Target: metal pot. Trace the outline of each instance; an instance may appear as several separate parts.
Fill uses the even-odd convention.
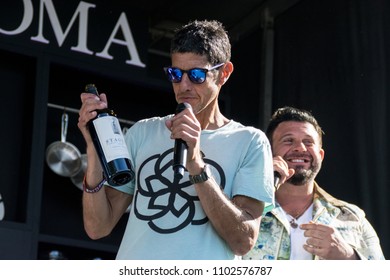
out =
[[[46,161],[51,170],[60,176],[69,177],[73,176],[80,170],[81,166],[81,156],[80,152],[77,147],[70,143],[66,141],[67,130],[68,124],[68,115],[65,111],[62,115],[61,132],[61,141],[57,141],[52,143],[47,147],[46,152]]]
[[[87,166],[87,156],[86,154],[82,154],[81,157],[81,167],[79,171],[73,176],[71,178],[72,183],[78,188],[81,190],[83,190],[83,188],[82,184]]]

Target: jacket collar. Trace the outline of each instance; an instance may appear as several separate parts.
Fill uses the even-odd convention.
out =
[[[328,224],[332,221],[334,217],[337,217],[341,210],[338,208],[346,205],[346,202],[337,199],[332,196],[323,189],[314,181],[314,191],[313,214],[313,221],[316,222],[318,221],[324,224]],[[275,207],[269,212],[265,215],[273,215],[282,223],[286,230],[290,233],[290,229],[289,222],[286,217],[283,210],[277,200],[275,203]]]

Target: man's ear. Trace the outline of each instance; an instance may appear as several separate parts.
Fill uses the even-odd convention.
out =
[[[320,151],[319,151],[322,159],[323,161],[325,153],[324,149],[321,148]]]
[[[222,66],[221,73],[219,81],[220,81],[221,85],[225,84],[227,80],[228,80],[234,69],[232,62],[228,61],[230,62],[227,62]]]

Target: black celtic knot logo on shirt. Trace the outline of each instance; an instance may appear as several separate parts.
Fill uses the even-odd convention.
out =
[[[150,228],[159,233],[174,233],[184,228],[189,225],[200,225],[205,223],[209,220],[200,206],[200,202],[193,185],[190,183],[186,174],[183,179],[179,180],[175,178],[172,170],[173,156],[173,149],[165,151],[162,155],[157,154],[146,159],[139,169],[138,174],[137,188],[134,197],[134,212],[137,218],[148,222]],[[206,158],[203,160],[212,167],[213,173],[219,175],[219,179],[215,178],[220,186],[224,189],[225,183],[225,176],[221,167],[213,161]]]

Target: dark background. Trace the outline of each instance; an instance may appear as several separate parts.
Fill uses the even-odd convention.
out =
[[[389,128],[388,68],[389,56],[389,3],[384,0],[274,0],[270,1],[262,0],[190,2],[186,1],[144,1],[140,4],[129,1],[89,1],[97,6],[91,10],[88,46],[96,52],[102,49],[121,12],[126,12],[142,60],[147,66],[143,68],[123,64],[128,55],[119,45],[111,49],[114,59],[108,60],[70,51],[77,38],[77,30],[74,26],[62,46],[58,45],[46,13],[44,35],[51,43],[47,45],[30,40],[37,35],[38,26],[39,0],[33,2],[34,18],[29,28],[21,34],[10,36],[1,31],[15,29],[21,21],[22,1],[6,1],[0,5],[0,78],[2,103],[0,116],[2,161],[0,167],[3,182],[0,189],[5,209],[5,217],[0,223],[0,259],[47,259],[50,251],[59,249],[67,259],[114,258],[126,221],[126,214],[109,237],[96,241],[89,240],[83,229],[81,210],[81,192],[68,178],[57,175],[50,170],[45,161],[46,146],[60,139],[61,115],[65,109],[70,115],[67,141],[77,146],[81,153],[85,152],[84,142],[77,128],[77,111],[80,105],[79,96],[86,83],[94,82],[100,91],[109,94],[109,104],[123,120],[122,126],[129,126],[134,121],[147,117],[172,113],[176,105],[170,85],[163,76],[162,67],[169,64],[169,40],[174,28],[193,19],[216,19],[222,21],[230,34],[233,48],[232,57],[235,71],[221,93],[220,102],[223,112],[228,118],[264,129],[273,110],[281,106],[289,105],[312,111],[325,132],[324,138],[325,160],[317,181],[323,188],[336,197],[355,204],[363,209],[379,235],[385,256],[390,255],[388,206],[389,164],[388,134]],[[66,1],[52,0],[63,29],[67,26],[80,1]]]

